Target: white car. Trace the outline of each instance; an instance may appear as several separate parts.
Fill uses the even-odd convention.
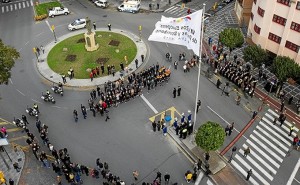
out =
[[[94,2],[97,7],[105,8],[108,7],[109,4],[108,4],[107,0],[98,0]]]
[[[76,19],[76,20],[68,25],[68,29],[71,31],[78,30],[76,29],[81,29],[86,27],[86,19]]]
[[[69,8],[59,7],[53,7],[53,8],[49,10],[49,17],[53,17],[52,18],[55,16],[60,15],[67,15],[71,12],[67,9]]]

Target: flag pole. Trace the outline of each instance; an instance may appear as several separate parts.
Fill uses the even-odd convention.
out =
[[[200,51],[198,64],[199,64],[198,68],[198,72],[197,87],[195,103],[194,118],[193,130],[193,134],[194,134],[195,134],[195,130],[197,117],[197,105],[199,94],[200,78],[201,68],[202,52],[203,35],[204,33],[204,22],[205,8],[206,4],[204,3],[203,2],[202,19],[201,29],[200,44]],[[194,135],[191,138],[192,143],[194,140],[195,142],[195,135]]]

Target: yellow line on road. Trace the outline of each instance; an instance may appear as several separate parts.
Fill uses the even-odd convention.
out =
[[[24,135],[24,136],[17,137],[9,139],[10,142],[17,141],[15,140],[27,139],[29,137],[27,136]]]
[[[0,125],[6,125],[10,123],[4,122],[0,122]]]
[[[194,162],[186,153],[178,144],[176,141],[171,138],[171,136],[167,135],[168,139],[174,142],[177,147],[186,157],[193,165],[194,163]]]
[[[14,132],[22,130],[23,129],[16,127],[18,128],[7,129],[7,132]]]

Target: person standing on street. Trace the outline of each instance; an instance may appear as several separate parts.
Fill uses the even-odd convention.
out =
[[[133,173],[134,180],[137,181],[138,179],[139,174],[137,170],[134,170]]]
[[[135,60],[136,68],[138,68],[138,59]]]
[[[173,98],[176,98],[176,88],[174,88],[173,91]]]
[[[181,87],[179,85],[177,91],[177,96],[180,96],[181,94]]]
[[[247,179],[247,182],[250,178],[252,174],[252,169],[250,169],[247,173],[246,181]]]
[[[199,107],[201,110],[201,100],[198,100],[196,110],[197,114],[199,110]]]
[[[106,123],[108,119],[110,119],[109,115],[109,111],[107,110],[105,110],[106,116],[105,122],[106,120]]]
[[[108,24],[107,27],[108,25],[108,30],[111,31],[111,24],[109,22]]]
[[[233,121],[231,125],[230,126],[229,131],[228,135],[229,133],[229,137],[231,135],[234,127],[234,123]]]
[[[225,132],[226,136],[229,135],[229,131],[230,129],[228,124],[225,129]]]
[[[93,22],[93,27],[95,31],[96,29],[96,24],[97,23]]]
[[[156,124],[155,119],[152,123],[153,131],[156,132]]]
[[[258,113],[255,111],[254,110],[252,117],[253,120],[257,115]]]
[[[78,114],[76,109],[75,111],[74,109],[73,114],[73,115],[76,123],[78,120]]]
[[[236,100],[236,104],[239,105],[240,105],[241,97],[240,95],[237,95]]]
[[[165,175],[164,174],[165,185],[168,185],[170,180],[170,175],[167,171]]]
[[[141,58],[142,62],[144,62],[144,55],[142,53]]]
[[[177,70],[178,62],[176,60],[174,63],[174,69]]]
[[[66,78],[66,77],[63,73],[62,75],[62,79],[64,84],[67,83]]]
[[[86,119],[87,115],[86,109],[85,106],[84,107],[81,103],[81,108],[84,119]]]
[[[247,156],[250,152],[250,148],[248,146],[245,150],[244,148],[244,157],[248,157]]]
[[[14,181],[10,178],[9,179],[9,185],[14,185]]]
[[[289,136],[291,136],[291,135],[295,128],[293,124],[290,128]]]
[[[43,54],[44,54],[45,50],[42,44],[40,47],[40,48]]]

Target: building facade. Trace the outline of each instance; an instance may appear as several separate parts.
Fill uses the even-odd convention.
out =
[[[250,37],[253,42],[269,52],[282,56],[287,56],[293,59],[300,65],[300,0],[253,0],[252,8],[251,10],[248,28],[248,37]],[[247,1],[245,0],[237,0],[240,2]]]

